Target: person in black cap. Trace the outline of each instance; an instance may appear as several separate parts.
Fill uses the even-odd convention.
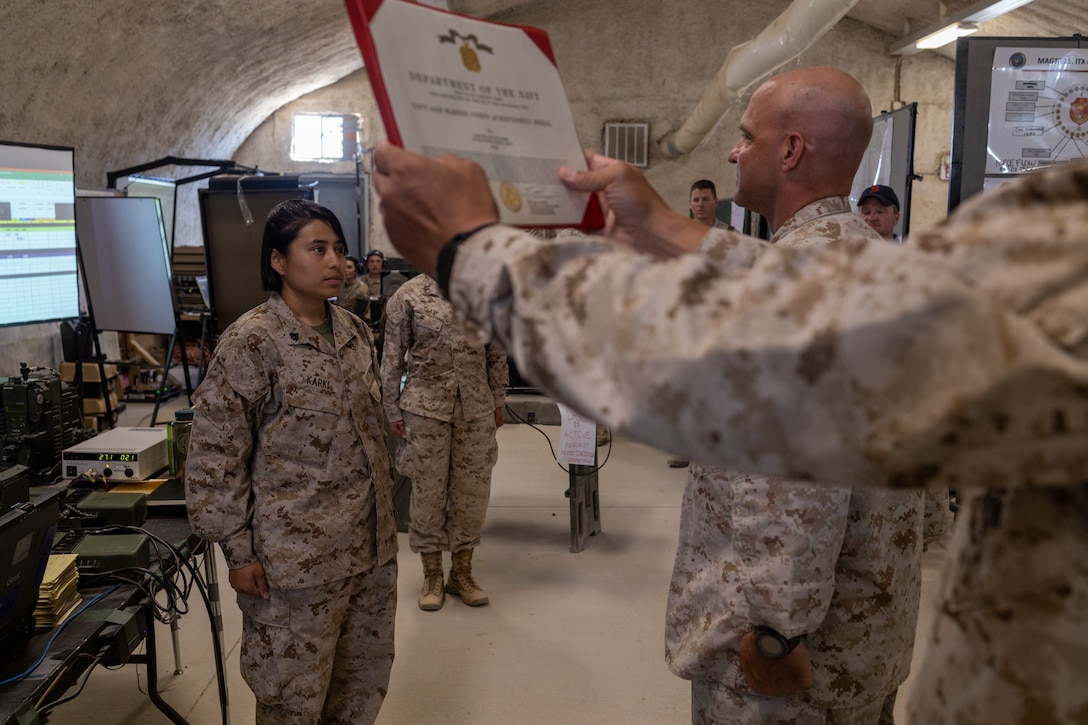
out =
[[[891,187],[883,185],[873,185],[865,190],[861,195],[858,201],[859,213],[863,220],[867,223],[886,240],[898,242],[900,238],[893,232],[900,218],[900,206],[898,198],[895,192]]]

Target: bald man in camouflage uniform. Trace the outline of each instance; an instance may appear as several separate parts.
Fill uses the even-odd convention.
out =
[[[269,300],[243,315],[221,335],[206,376],[194,396],[195,415],[186,472],[186,503],[194,532],[221,546],[244,619],[240,667],[257,700],[257,722],[272,725],[351,725],[374,722],[387,690],[394,653],[397,537],[393,513],[391,468],[385,443],[377,365],[368,330],[359,318],[319,298],[332,328],[320,330],[300,320],[277,291]],[[253,583],[235,579],[236,572],[264,571]]]
[[[554,397],[638,440],[718,465],[783,477],[895,487],[950,486],[964,497],[948,553],[935,619],[906,711],[916,725],[1083,723],[1088,707],[1088,450],[1088,168],[1082,163],[1028,175],[962,204],[948,222],[899,246],[859,239],[831,247],[782,248],[727,231],[701,228],[671,211],[634,167],[590,154],[588,172],[559,171],[568,188],[599,192],[611,214],[609,235],[556,246],[501,224],[482,169],[454,156],[430,159],[382,143],[375,152],[375,178],[391,240],[413,265],[434,272],[478,340],[499,339],[528,377]]]
[[[824,486],[695,463],[690,468],[681,513],[680,537],[667,613],[666,659],[674,674],[692,681],[693,723],[890,723],[897,689],[909,672],[920,598],[923,505],[921,492],[882,491],[842,485]],[[728,158],[738,166],[735,202],[764,216],[775,233],[769,243],[777,247],[834,246],[846,239],[881,238],[852,209],[847,195],[872,131],[869,97],[853,77],[832,68],[791,71],[771,79],[756,90],[741,120],[742,137]],[[753,676],[745,664],[762,658],[751,634],[755,628],[761,638],[778,638],[806,650],[812,667],[800,683],[765,696],[744,680]]]
[[[396,459],[397,470],[412,480],[409,539],[411,549],[421,554],[425,578],[417,604],[425,611],[439,610],[444,603],[442,551],[450,551],[452,562],[446,590],[471,606],[487,605],[489,597],[473,578],[471,564],[473,551],[479,545],[489,499],[492,469],[497,461],[496,430],[503,422],[502,414],[509,377],[507,358],[499,345],[472,345],[467,341],[451,307],[430,277],[420,274],[401,286],[387,304],[382,378],[386,411],[392,432],[404,439]]]

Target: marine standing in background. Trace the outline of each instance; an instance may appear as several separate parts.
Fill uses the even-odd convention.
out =
[[[392,432],[404,440],[396,458],[397,471],[412,480],[409,539],[411,550],[421,554],[425,578],[417,604],[427,611],[440,609],[444,603],[442,551],[451,551],[452,564],[445,590],[472,607],[489,603],[488,595],[474,580],[471,566],[473,551],[479,545],[490,494],[491,472],[497,460],[496,429],[503,424],[503,409],[509,374],[505,352],[496,344],[473,346],[468,343],[448,301],[440,294],[433,278],[420,274],[403,285],[387,303],[384,360],[381,372],[386,411]]]
[[[858,202],[858,215],[886,241],[898,243],[903,241],[894,231],[901,217],[899,197],[891,187],[884,185],[873,185],[860,194]],[[950,529],[953,518],[948,488],[942,487],[925,491],[923,542],[926,548],[940,540]]]
[[[719,201],[715,183],[707,179],[700,179],[692,184],[689,194],[689,208],[694,219],[707,227],[729,229],[729,225],[717,218],[716,213]],[[670,454],[667,458],[667,465],[672,468],[682,468],[689,466],[689,461],[686,457]]]
[[[714,182],[706,179],[701,179],[692,184],[689,194],[689,206],[693,218],[706,226],[716,228],[729,228],[729,225],[717,218],[716,214],[719,201]]]
[[[336,304],[342,308],[359,315],[356,304],[359,300],[366,300],[366,286],[360,282],[357,276],[357,260],[351,256],[345,256],[345,276],[341,289],[336,298]]]
[[[189,518],[196,534],[221,546],[244,621],[240,660],[242,675],[257,697],[256,722],[271,725],[351,725],[374,722],[387,690],[394,653],[397,537],[393,513],[391,470],[385,442],[377,364],[368,328],[358,318],[327,302],[342,286],[345,242],[339,222],[329,209],[297,198],[277,205],[268,215],[262,244],[261,277],[270,299],[242,316],[220,336],[206,377],[195,394],[195,413],[185,480]]]
[[[378,357],[380,363],[383,353],[384,311],[389,295],[386,290],[384,270],[385,262],[384,254],[380,250],[372,249],[367,253],[365,260],[365,272],[361,279],[362,292],[359,298],[360,302],[357,314],[367,322],[372,332]]]
[[[365,288],[364,298],[371,300],[377,300],[383,297],[382,273],[384,265],[384,255],[380,250],[372,249],[367,254],[365,260],[365,273],[361,281]]]

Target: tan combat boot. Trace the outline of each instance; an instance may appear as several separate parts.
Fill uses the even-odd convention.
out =
[[[489,600],[486,592],[479,587],[473,579],[471,570],[472,548],[452,553],[452,565],[449,580],[446,586],[446,590],[449,594],[458,596],[467,606],[480,606],[488,604]]]
[[[418,600],[418,606],[424,611],[434,611],[439,609],[443,606],[444,600],[442,563],[442,552],[421,553],[423,565],[424,581]]]

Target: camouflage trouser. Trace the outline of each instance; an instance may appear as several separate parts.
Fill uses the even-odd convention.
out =
[[[402,443],[396,460],[397,470],[412,481],[409,540],[412,552],[431,553],[441,551],[454,552],[478,546],[489,500],[492,469],[497,459],[494,416],[490,414],[471,421],[464,421],[459,400],[455,407],[453,421],[448,423],[404,412],[402,416],[410,438]]]
[[[270,590],[270,600],[240,594],[237,600],[244,616],[240,660],[242,676],[257,697],[256,722],[261,725],[349,725],[374,722],[386,693],[394,654],[394,622],[396,607],[396,561],[325,585],[296,590]]]
[[[793,697],[768,697],[748,692],[737,691],[711,680],[692,680],[692,725],[763,725],[770,722],[779,725],[882,725],[885,721],[883,714],[885,700],[881,699],[853,708],[826,709]],[[889,714],[894,702],[894,692],[887,701]]]

